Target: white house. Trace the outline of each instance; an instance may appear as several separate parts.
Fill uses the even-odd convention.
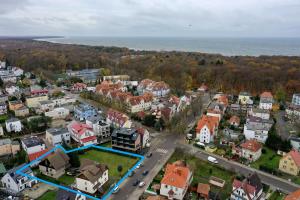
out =
[[[271,92],[263,92],[260,96],[260,100],[259,107],[260,109],[271,110],[273,105],[273,94],[272,96]]]
[[[143,96],[133,96],[129,98],[128,103],[128,108],[129,112],[134,113],[136,113],[142,111],[149,110],[151,108],[152,100],[152,95],[148,95],[144,94]]]
[[[40,138],[36,136],[31,136],[33,137],[22,138],[21,141],[22,148],[26,151],[28,155],[43,151],[46,149],[46,146],[44,141]]]
[[[248,161],[253,162],[259,159],[261,155],[262,151],[262,145],[258,142],[255,140],[249,140],[239,146],[241,146],[241,157],[246,158]]]
[[[55,102],[54,102],[51,100],[47,100],[43,101],[39,101],[38,104],[39,104],[38,107],[40,110],[41,111],[43,111],[44,112],[53,110],[55,106]]]
[[[250,116],[257,117],[262,119],[269,120],[270,118],[270,111],[265,109],[256,108],[252,108],[248,110],[248,116]]]
[[[262,198],[263,190],[263,186],[260,180],[260,179],[256,173],[251,174],[249,177],[242,181],[235,179],[232,185],[233,188],[232,191],[230,198],[232,200],[242,200],[240,199],[247,200],[261,200]]]
[[[71,138],[78,143],[79,143],[80,146],[85,146],[91,144],[97,144],[97,138],[94,132],[93,131],[92,127],[86,124],[81,123],[74,121],[68,125],[68,129],[71,134]]]
[[[150,134],[148,130],[141,127],[136,129],[138,133],[139,134],[140,134],[142,142],[142,147],[145,148],[146,146],[150,141]]]
[[[76,177],[75,182],[75,187],[81,191],[91,194],[93,194],[102,189],[101,187],[108,181],[108,170],[107,166],[88,159],[82,159],[81,162],[80,170],[80,174]]]
[[[20,120],[16,118],[12,118],[5,121],[5,123],[7,132],[21,132],[22,128],[22,125]]]
[[[55,103],[55,106],[60,106],[70,104],[72,104],[76,102],[76,99],[72,97],[68,96],[63,96],[65,97],[54,99],[51,100]]]
[[[15,85],[10,85],[12,86],[8,86],[5,88],[5,92],[6,91],[9,96],[10,94],[10,96],[15,94],[16,93],[20,92],[20,88],[19,87]]]
[[[46,112],[45,111],[45,116],[50,117],[53,119],[65,119],[68,115],[69,117],[70,112],[69,109],[62,107],[58,107],[60,108],[54,108],[53,110]]]
[[[156,97],[163,97],[167,95],[170,91],[169,85],[162,81],[158,82],[152,81],[154,80],[147,79],[143,79],[137,87],[137,92],[138,90],[139,94],[144,94],[145,92],[149,92],[153,94]]]
[[[46,140],[53,146],[67,144],[68,146],[71,142],[71,138],[70,133],[67,128],[51,128],[46,130]]]
[[[193,178],[192,173],[192,171],[185,165],[181,163],[177,164],[178,161],[172,164],[167,164],[165,171],[164,177],[161,181],[160,191],[160,195],[167,197],[169,199],[173,199],[182,200],[184,197]]]
[[[104,141],[110,139],[111,134],[110,131],[110,125],[107,123],[106,123],[105,119],[100,116],[96,116],[98,117],[92,116],[94,117],[88,117],[86,120],[86,124],[91,127],[92,127],[93,131],[95,134],[99,142]]]
[[[30,179],[27,177],[17,174],[16,171],[25,166],[25,164],[23,164],[19,166],[9,170],[6,174],[2,177],[1,182],[4,188],[6,188],[6,190],[11,192],[13,193],[17,193],[22,191],[26,188],[31,188],[35,183],[36,185],[37,181],[33,179]],[[34,177],[33,171],[28,167],[22,171],[22,172]]]
[[[214,116],[203,115],[199,121],[198,122],[196,129],[196,139],[203,143],[210,143],[214,141],[214,137],[218,134],[217,133],[219,122],[219,118]]]
[[[247,92],[240,92],[239,97],[238,95],[238,100],[240,104],[245,105],[249,104],[253,104],[253,100],[250,98],[252,97],[251,94],[250,94]]]
[[[273,124],[273,121],[269,120],[266,120],[256,117],[249,116],[251,117],[247,118],[246,123],[244,126],[244,134],[246,139],[248,140],[255,139],[260,142],[264,144],[268,137],[268,133]]]
[[[132,124],[132,122],[126,114],[122,113],[112,109],[109,109],[107,112],[106,122],[112,126],[118,128],[131,128]]]

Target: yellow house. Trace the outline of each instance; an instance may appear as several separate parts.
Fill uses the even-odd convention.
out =
[[[300,170],[300,154],[299,152],[295,150],[291,150],[291,151],[281,158],[279,165],[279,170],[285,173],[293,175],[298,175]]]
[[[252,104],[249,102],[253,101],[251,99],[251,95],[247,92],[240,92],[238,98],[239,103],[243,105],[250,104]]]
[[[22,101],[17,100],[15,101],[10,101],[8,102],[9,106],[9,110],[14,111],[24,106],[22,102]]]
[[[10,154],[15,155],[20,149],[20,144],[16,141],[12,141],[9,139],[4,139],[0,140],[0,156],[7,155],[12,155]]]
[[[35,108],[39,106],[39,102],[41,101],[45,101],[48,100],[48,95],[39,95],[41,96],[37,96],[27,97],[26,100],[26,105],[30,108]]]

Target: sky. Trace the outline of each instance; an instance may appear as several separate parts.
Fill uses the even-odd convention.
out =
[[[0,0],[0,35],[9,36],[43,36],[47,35],[64,36],[124,36],[183,37],[300,37],[300,0]]]

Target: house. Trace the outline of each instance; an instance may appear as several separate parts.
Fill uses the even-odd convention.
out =
[[[65,128],[51,128],[46,130],[46,141],[50,143],[49,144],[53,146],[67,144],[65,145],[70,145],[71,141],[71,139],[70,132]]]
[[[14,111],[24,106],[23,102],[19,100],[14,100],[16,101],[10,101],[8,102],[9,108],[9,110]]]
[[[217,96],[216,103],[220,104],[224,106],[223,111],[224,113],[227,108],[229,104],[229,100],[227,95],[223,94],[221,94]]]
[[[75,141],[81,146],[85,146],[91,144],[97,144],[97,138],[94,132],[93,131],[92,127],[89,126],[89,125],[73,121],[68,125],[68,129],[71,134],[71,138]]]
[[[63,189],[59,188],[56,194],[56,200],[85,200],[87,199],[86,196],[78,194],[78,193],[71,192]]]
[[[74,108],[74,117],[79,120],[82,121],[86,120],[88,117],[97,116],[98,113],[96,109],[91,106],[87,104],[81,104],[75,107]]]
[[[74,76],[81,79],[84,83],[95,83],[98,79],[99,81],[100,75],[100,69],[85,69],[81,70],[75,71],[70,70],[66,70],[66,74],[69,76]]]
[[[272,109],[273,103],[274,101],[273,96],[271,92],[263,92],[260,96],[259,108],[261,109],[270,110]]]
[[[25,106],[23,106],[15,110],[14,111],[16,117],[24,117],[29,115],[29,109]]]
[[[141,136],[137,130],[138,129],[123,128],[119,128],[114,130],[111,136],[112,140],[111,138],[112,147],[116,149],[120,149],[126,151],[139,152],[142,148],[142,141]]]
[[[38,95],[34,96],[28,97],[26,99],[26,105],[30,108],[36,108],[40,105],[39,102],[42,101],[47,101],[48,99],[48,95]]]
[[[103,76],[102,79],[104,81],[109,81],[116,82],[120,81],[123,82],[128,81],[130,80],[130,76],[128,75],[113,75],[109,76]]]
[[[300,106],[300,93],[296,94],[293,94],[292,100],[292,104],[298,106]]]
[[[76,83],[72,86],[71,90],[74,91],[80,92],[86,89],[87,89],[87,85],[84,83],[78,83],[80,82]]]
[[[248,161],[253,162],[259,159],[261,155],[262,151],[262,145],[258,142],[256,140],[252,139],[245,142],[240,145],[241,149],[241,157],[242,157],[248,160]]]
[[[128,108],[129,112],[134,113],[136,113],[142,111],[149,110],[151,107],[152,101],[153,99],[152,94],[146,93],[141,96],[133,96],[129,98],[128,103]]]
[[[69,161],[70,159],[67,154],[60,150],[57,150],[49,155],[45,158],[39,163],[39,169],[41,173],[47,176],[57,179],[63,175],[65,174],[65,170],[69,167],[70,167]]]
[[[6,86],[5,90],[9,96],[14,96],[16,92],[17,93],[20,92],[20,88],[18,86],[14,85],[8,85],[10,86]]]
[[[300,189],[297,190],[291,193],[284,198],[284,200],[299,200],[300,198]]]
[[[153,81],[149,79],[145,79],[141,81],[137,87],[137,90],[140,95],[144,94],[145,92],[149,92],[153,94],[154,97],[163,97],[167,95],[170,91],[169,85],[162,81],[158,82]]]
[[[273,125],[273,121],[271,120],[267,120],[257,117],[249,116],[251,117],[248,117],[245,124],[244,123],[244,128],[243,132],[247,140],[255,139],[260,142],[263,143],[267,140],[269,131]]]
[[[47,89],[43,89],[41,86],[34,84],[30,86],[30,93],[32,96],[47,95],[49,91]]]
[[[209,200],[210,198],[210,185],[208,184],[198,183],[197,189],[197,193],[199,197],[204,199],[205,200]]]
[[[12,169],[8,170],[6,174],[2,177],[1,182],[4,188],[6,188],[7,191],[14,193],[18,193],[22,191],[26,188],[30,188],[35,184],[37,183],[37,180],[33,179],[29,179],[29,178],[16,173],[16,171],[20,169],[26,165],[24,164],[21,165]],[[34,177],[33,171],[28,167],[22,171],[22,172]]]
[[[22,148],[25,150],[28,155],[36,153],[42,151],[46,149],[46,146],[43,140],[40,138],[36,136],[34,136],[30,137],[22,138],[21,141]]]
[[[300,153],[296,150],[292,149],[294,150],[292,150],[281,158],[279,164],[279,170],[285,173],[297,176],[299,174],[300,168]]]
[[[140,135],[141,140],[142,148],[145,148],[146,146],[150,141],[150,134],[148,130],[141,127],[140,127],[136,129],[138,134]]]
[[[219,122],[219,118],[217,117],[205,115],[203,115],[199,121],[198,121],[196,129],[196,139],[203,143],[210,143],[214,141],[214,137],[218,134],[217,133]]]
[[[76,177],[75,182],[75,187],[81,191],[82,191],[89,194],[93,194],[97,192],[102,190],[102,186],[107,182],[109,178],[108,175],[108,168],[107,166],[88,159],[83,159],[82,158],[81,163],[79,170],[80,170],[80,174]]]
[[[17,154],[18,151],[20,151],[20,145],[18,141],[11,141],[13,140],[6,138],[8,139],[1,139],[0,142],[0,156],[13,155]]]
[[[38,106],[39,110],[43,112],[47,112],[53,110],[55,106],[55,102],[54,102],[51,100],[47,100],[43,101],[39,101],[38,103]]]
[[[197,90],[200,92],[207,92],[208,90],[208,86],[207,85],[203,83]]]
[[[253,173],[248,177],[241,181],[237,179],[234,180],[232,186],[233,187],[232,192],[230,198],[232,200],[239,200],[243,199],[244,200],[262,200],[263,190],[263,186],[260,179],[256,173]]]
[[[8,96],[5,94],[0,94],[0,102],[7,102],[8,100]]]
[[[232,126],[238,127],[240,124],[240,118],[238,116],[234,115],[229,119],[229,124]]]
[[[99,143],[102,142],[110,140],[111,135],[110,130],[110,126],[103,117],[99,116],[95,116],[97,117],[88,117],[86,120],[86,124],[91,127],[92,127],[93,131],[95,134],[97,138]]]
[[[132,124],[132,122],[128,116],[127,115],[112,109],[109,109],[107,112],[106,122],[111,126],[117,128],[131,128]]]
[[[20,120],[16,118],[11,118],[5,121],[5,123],[7,132],[21,132],[22,130],[22,125]]]
[[[0,125],[0,136],[3,136],[4,134],[4,133],[2,125]]]
[[[248,117],[249,116],[257,117],[262,119],[269,120],[270,118],[270,111],[265,109],[255,108],[251,108],[250,110],[249,108],[247,115],[248,113]]]
[[[66,95],[66,96],[59,98],[51,99],[55,104],[55,106],[61,107],[61,106],[75,103],[76,101],[77,100],[73,97],[69,96]]]
[[[300,137],[294,136],[290,136],[289,139],[291,145],[293,149],[298,150],[296,151],[300,151]]]
[[[60,108],[54,108],[53,110],[46,112],[45,111],[45,116],[49,117],[53,119],[64,119],[68,117],[70,113],[69,109],[62,107],[58,107]]]
[[[239,103],[243,105],[252,104],[253,104],[253,102],[251,98],[252,97],[251,94],[250,94],[247,92],[240,92],[238,98]]]
[[[7,106],[5,102],[0,102],[0,115],[8,114],[7,113]]]
[[[173,199],[182,200],[187,192],[188,188],[191,183],[193,178],[192,171],[185,165],[187,164],[177,164],[177,162],[176,162],[172,164],[167,164],[166,169],[165,167],[165,172],[164,176],[161,181],[160,194],[161,195],[166,197],[169,199]]]
[[[286,110],[286,114],[289,119],[296,119],[294,120],[300,119],[300,105],[292,104],[287,104]]]

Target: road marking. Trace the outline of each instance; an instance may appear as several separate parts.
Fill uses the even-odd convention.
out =
[[[160,148],[156,150],[157,152],[165,154],[169,151],[166,149],[165,149]]]

